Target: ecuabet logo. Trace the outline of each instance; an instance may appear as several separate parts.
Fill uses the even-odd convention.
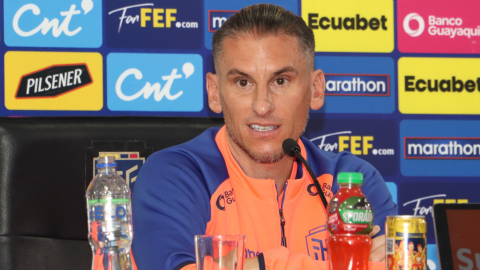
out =
[[[403,22],[403,26],[406,33],[412,37],[416,37],[422,34],[425,28],[425,23],[422,17],[419,15],[415,13],[409,13],[405,18]],[[410,21],[414,21],[418,24],[418,28],[414,29],[413,30],[410,26]]]
[[[49,1],[21,0],[7,0],[4,2],[5,12],[5,41],[8,46],[41,47],[78,47],[91,48],[100,47],[102,43],[102,27],[97,27],[102,24],[101,18],[102,6],[102,2],[98,0],[53,0]]]
[[[396,168],[394,164],[398,161],[397,144],[394,139],[396,127],[394,122],[385,120],[374,120],[364,121],[342,120],[342,121],[322,119],[322,123],[316,119],[311,119],[304,135],[315,145],[322,150],[338,153],[343,151],[347,151],[369,162],[377,168],[383,174],[392,174],[396,173]],[[314,129],[317,124],[322,126],[322,131],[310,132],[310,128]],[[386,129],[392,133],[385,134]]]
[[[332,1],[324,0],[306,0],[302,2],[302,17],[315,34],[315,39],[316,51],[353,52],[390,52],[394,49],[393,12],[393,1],[371,0],[366,2],[362,2],[350,0]],[[346,5],[350,9],[344,9]]]
[[[133,1],[121,0],[119,1],[107,1],[107,12],[106,17],[108,33],[107,34],[107,43],[110,47],[125,48],[150,48],[173,49],[194,49],[199,47],[201,37],[200,22],[200,13],[196,9],[200,9],[200,2],[192,0],[166,1],[155,1],[155,3],[146,1]]]
[[[8,110],[34,110],[97,111],[103,108],[103,63],[102,56],[98,53],[74,53],[52,52],[24,52],[10,51],[5,54],[5,104]],[[19,61],[19,59],[26,59],[26,61]]]
[[[401,153],[401,170],[403,175],[408,176],[476,176],[480,174],[480,123],[477,121],[468,121],[460,120],[450,121],[428,120],[403,120],[400,125]]]
[[[480,64],[480,59],[442,58],[401,58],[398,63],[399,81],[399,109],[401,113],[408,114],[480,114],[480,107],[477,102],[480,97],[480,74],[477,69]]]
[[[478,10],[480,7],[480,2],[472,0],[466,0],[459,4],[455,2],[440,2],[432,0],[420,1],[406,0],[404,1],[398,1],[398,17],[404,21],[398,24],[399,44],[400,51],[405,52],[449,53],[479,53],[480,31],[480,19],[473,10]],[[442,46],[431,46],[438,43],[442,43]]]
[[[325,74],[326,86],[326,90],[325,95],[334,95],[357,96],[390,96],[390,86],[389,75],[376,75],[354,74]]]
[[[108,83],[107,87],[108,99],[108,106],[110,110],[119,111],[199,111],[203,109],[203,62],[200,55],[175,54],[124,54],[114,53],[107,56],[107,73]]]

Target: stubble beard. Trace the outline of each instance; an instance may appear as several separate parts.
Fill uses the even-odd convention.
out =
[[[284,156],[286,155],[282,148],[271,153],[267,154],[262,154],[254,152],[252,149],[248,149],[243,143],[238,140],[233,131],[229,127],[229,125],[225,118],[225,124],[227,133],[231,140],[254,161],[261,164],[270,164],[275,163],[283,159]],[[298,136],[298,138],[304,133],[309,117],[308,111],[305,118],[305,124],[302,130]]]

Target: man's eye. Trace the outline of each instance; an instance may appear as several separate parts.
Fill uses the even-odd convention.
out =
[[[284,78],[277,78],[275,81],[276,85],[280,85],[281,86],[285,84],[286,83],[286,79]]]
[[[244,87],[248,86],[248,81],[245,79],[240,80],[238,82],[239,86]]]

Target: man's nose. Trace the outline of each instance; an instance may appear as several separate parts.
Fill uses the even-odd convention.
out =
[[[261,116],[266,116],[273,112],[275,108],[275,105],[273,99],[273,94],[268,85],[257,85],[253,102],[252,107],[253,111],[257,114]]]

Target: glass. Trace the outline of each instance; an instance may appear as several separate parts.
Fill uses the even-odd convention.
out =
[[[244,251],[245,241],[245,235],[214,235],[210,236],[202,235],[195,235],[195,247],[197,270],[214,270],[218,269],[227,270],[243,270]]]

